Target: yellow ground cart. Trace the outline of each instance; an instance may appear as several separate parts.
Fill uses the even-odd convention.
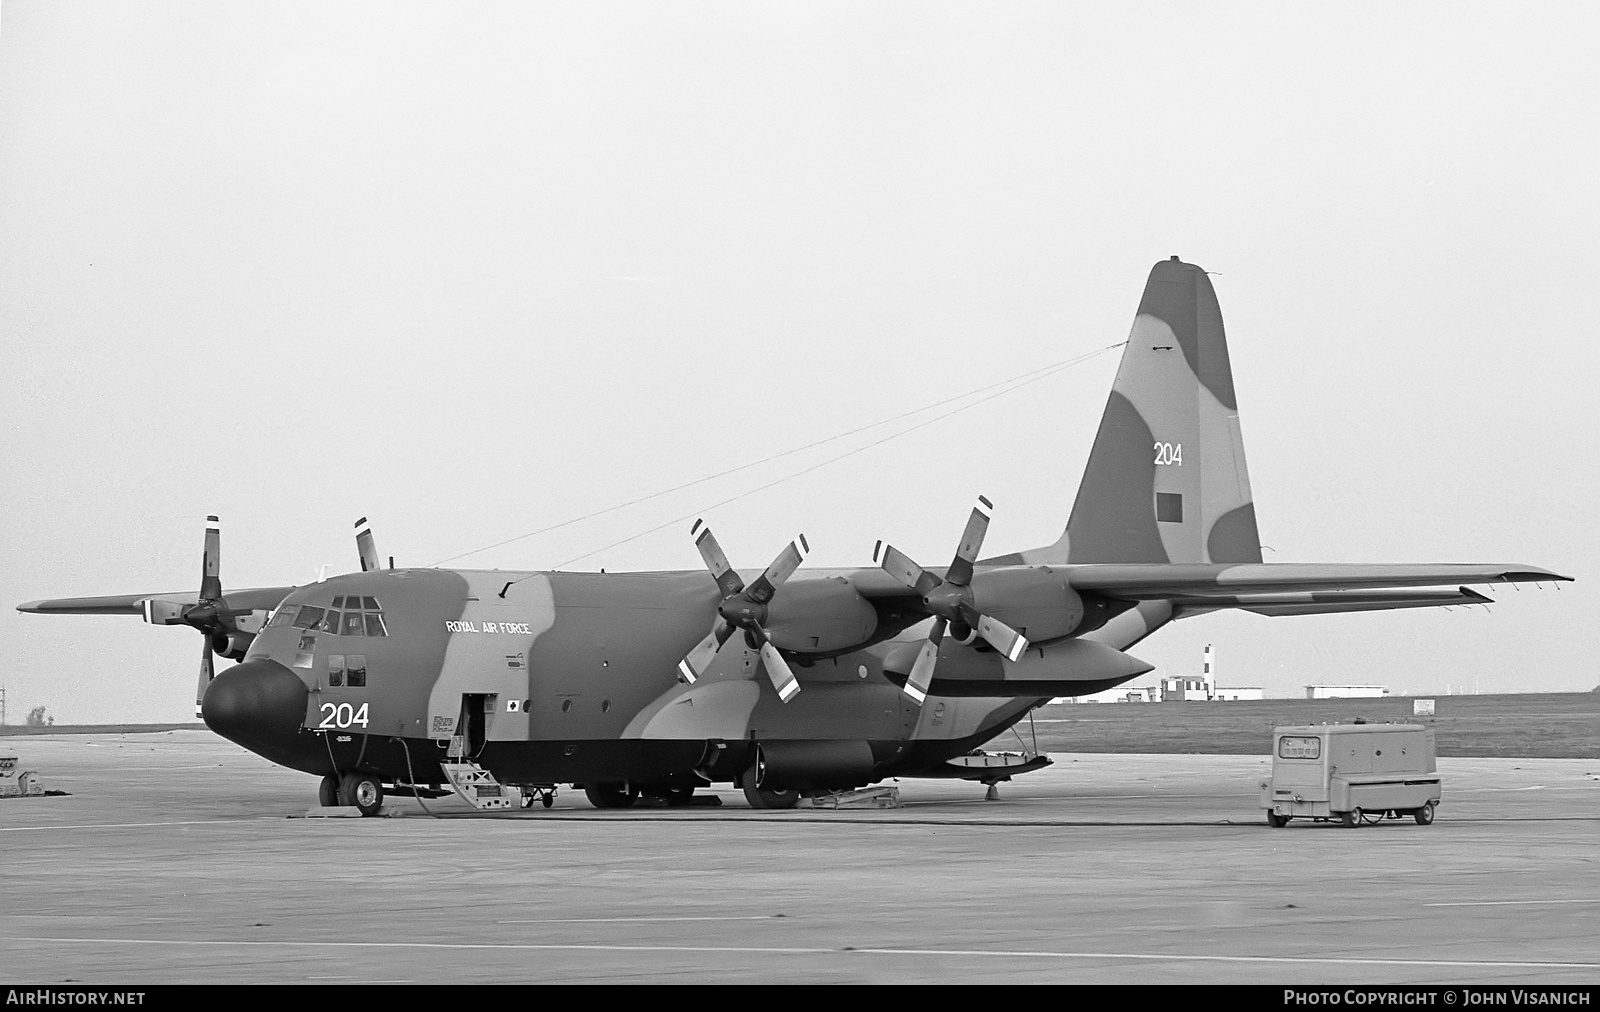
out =
[[[1339,821],[1348,827],[1411,815],[1418,825],[1430,825],[1441,796],[1441,781],[1436,769],[1434,731],[1421,725],[1352,723],[1277,727],[1273,733],[1272,779],[1261,783],[1261,803],[1270,826],[1281,829],[1293,818],[1309,818],[1315,821]]]

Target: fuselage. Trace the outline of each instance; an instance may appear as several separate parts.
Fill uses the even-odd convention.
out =
[[[759,654],[737,634],[694,686],[679,682],[677,663],[711,626],[720,597],[702,571],[616,574],[433,570],[411,569],[355,573],[294,590],[283,600],[239,666],[220,675],[206,694],[204,716],[216,731],[276,762],[312,773],[366,767],[396,782],[435,783],[453,738],[505,783],[628,782],[663,783],[734,779],[756,742],[769,749],[848,749],[852,758],[806,760],[849,767],[840,777],[866,782],[931,767],[971,749],[1017,720],[1036,700],[966,698],[913,703],[883,671],[887,635],[903,631],[904,622],[888,625],[877,642],[833,655],[795,658],[804,691],[784,704],[761,675]],[[840,578],[818,570],[789,587]]]

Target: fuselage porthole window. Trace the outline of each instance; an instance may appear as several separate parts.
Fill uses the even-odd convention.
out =
[[[364,655],[352,654],[346,657],[346,666],[347,682],[350,687],[366,687],[366,659]]]
[[[345,656],[340,654],[328,654],[328,683],[330,687],[340,687],[343,683],[345,672]]]

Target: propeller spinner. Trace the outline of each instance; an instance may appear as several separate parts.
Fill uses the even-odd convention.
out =
[[[970,582],[989,525],[992,503],[980,495],[973,509],[953,560],[943,579],[925,569],[898,550],[879,541],[874,551],[874,561],[921,596],[924,605],[936,618],[927,642],[923,643],[903,690],[920,704],[926,699],[944,634],[948,627],[959,642],[969,642],[975,635],[980,636],[1014,663],[1029,646],[1026,638],[999,620],[979,613],[974,605]]]
[[[679,671],[686,682],[693,683],[708,668],[719,651],[736,630],[743,629],[748,646],[759,649],[763,665],[781,700],[787,704],[800,690],[799,683],[764,629],[769,603],[783,584],[797,568],[809,550],[803,534],[785,548],[760,577],[747,587],[732,568],[708,526],[702,530],[703,520],[696,520],[690,534],[697,534],[696,544],[722,595],[717,618],[710,633],[679,662]]]

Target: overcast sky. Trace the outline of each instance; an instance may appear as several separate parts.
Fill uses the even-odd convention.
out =
[[[1595,659],[1600,262],[1595,5],[965,4],[94,3],[6,1],[0,11],[0,660],[12,723],[40,704],[61,722],[189,720],[200,638],[127,618],[19,616],[13,605],[40,597],[197,589],[204,515],[221,514],[226,586],[288,585],[356,567],[351,522],[370,515],[383,554],[423,566],[944,400],[1125,339],[1151,263],[1174,254],[1211,270],[1227,324],[1255,502],[1268,561],[1503,562],[1544,566],[1578,578],[1563,589],[1499,590],[1495,607],[1275,620],[1233,613],[1177,623],[1131,651],[1169,673],[1198,670],[1202,644],[1216,643],[1220,681],[1295,696],[1307,682],[1382,682],[1398,692],[1588,690],[1600,680]],[[1113,351],[981,404],[973,398],[455,562],[488,568],[699,568],[685,518],[705,513],[736,565],[762,566],[802,529],[820,565],[867,565],[879,537],[930,565],[946,563],[977,493],[996,502],[987,553],[1051,543],[1063,527],[1117,362]],[[875,446],[872,442],[965,403],[972,407]],[[850,457],[717,505],[863,446]]]

